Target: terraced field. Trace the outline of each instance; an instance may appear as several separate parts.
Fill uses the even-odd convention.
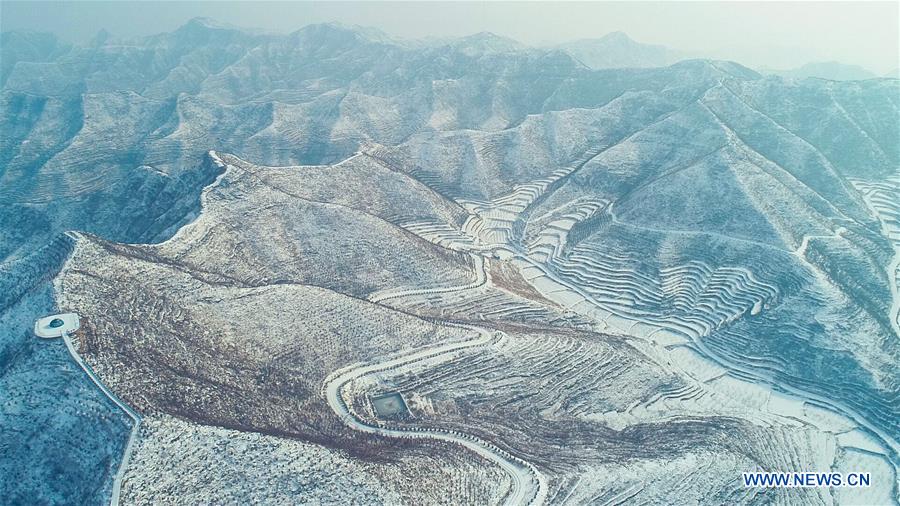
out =
[[[881,224],[882,232],[891,243],[895,254],[887,268],[887,274],[890,279],[892,296],[889,317],[895,332],[900,336],[900,292],[898,287],[900,282],[900,175],[886,180],[885,182],[869,183],[861,181],[853,181],[854,186],[863,193],[865,202]]]
[[[547,477],[548,501],[555,504],[566,498],[579,502],[594,498],[658,502],[664,498],[688,501],[712,497],[718,502],[764,500],[739,484],[737,468],[762,469],[798,466],[831,466],[833,461],[845,461],[835,453],[849,451],[853,458],[866,453],[842,449],[831,430],[846,431],[847,425],[815,427],[810,416],[801,423],[792,401],[774,394],[734,395],[742,390],[738,381],[724,376],[701,383],[686,375],[668,372],[667,364],[652,364],[628,344],[614,339],[599,340],[596,335],[511,333],[482,352],[459,354],[455,359],[372,372],[347,389],[358,417],[380,424],[367,401],[367,392],[388,387],[405,393],[417,418],[400,424],[401,431],[440,430],[489,438],[506,451],[532,462]],[[783,490],[769,500],[815,504],[824,499],[814,490]],[[871,456],[865,463],[887,481],[894,474],[887,462]],[[614,481],[600,478],[604,472],[611,476],[633,476],[632,480]],[[890,487],[873,493],[872,497],[890,497]],[[710,481],[700,476],[723,476],[722,481]]]
[[[523,184],[493,201],[461,201],[473,215],[460,227],[414,224],[408,229],[438,244],[506,259],[517,266],[524,277],[542,297],[595,323],[587,326],[645,339],[641,350],[694,378],[708,376],[703,389],[693,386],[673,387],[658,395],[662,400],[712,401],[697,410],[708,413],[723,403],[716,397],[741,399],[764,412],[770,408],[752,397],[777,398],[788,394],[776,415],[794,417],[806,412],[805,422],[822,428],[808,410],[824,408],[843,418],[853,434],[834,444],[844,452],[873,452],[882,456],[882,477],[892,490],[897,467],[896,406],[888,392],[879,400],[861,386],[834,389],[839,376],[810,377],[801,370],[794,354],[762,352],[758,335],[777,325],[795,331],[794,341],[811,331],[783,318],[801,308],[817,307],[815,292],[841,297],[843,287],[821,255],[810,251],[810,245],[856,239],[840,226],[834,235],[806,236],[796,252],[718,234],[650,228],[621,221],[607,201],[577,199],[536,216],[524,212],[533,203],[551,198],[553,179],[575,173],[572,167],[530,184]],[[893,241],[893,179],[877,188],[855,183],[882,222],[884,236]],[[439,402],[427,397],[445,387],[383,379],[392,387],[418,398],[423,405],[411,405],[430,413]],[[449,396],[470,397],[478,390],[475,384],[506,385],[507,380],[460,373],[462,384],[448,383]],[[505,370],[528,371],[528,378],[541,378],[562,366],[551,362],[546,369],[508,364],[478,366],[477,371]],[[444,304],[453,309],[455,300],[421,297],[404,302],[413,310]],[[572,350],[540,350],[536,357],[569,357]],[[418,375],[446,379],[447,373],[429,371]],[[452,366],[457,370],[482,361],[471,359]],[[741,406],[742,418],[755,418],[748,406]],[[478,401],[490,406],[505,405],[501,400]],[[481,427],[490,423],[468,421],[467,427]],[[714,257],[704,255],[702,245],[717,253]],[[894,258],[886,269],[891,276],[896,267]],[[894,350],[884,360],[886,365],[896,359]],[[527,230],[524,243],[518,239],[520,230]],[[446,414],[438,411],[434,420],[444,420]],[[758,415],[770,425],[770,413]],[[537,386],[535,396],[549,388]],[[527,388],[524,383],[515,386],[517,392]],[[470,413],[471,404],[459,411]],[[500,322],[503,316],[486,318]]]
[[[698,500],[711,497],[724,502],[778,501],[817,504],[826,498],[818,489],[751,490],[740,485],[740,473],[750,470],[865,467],[878,484],[850,500],[889,500],[894,497],[897,447],[887,415],[894,408],[871,397],[864,403],[823,396],[815,384],[797,384],[788,357],[736,353],[757,319],[771,326],[774,312],[810,289],[809,265],[752,269],[755,259],[725,238],[701,238],[728,253],[706,262],[689,256],[698,234],[654,232],[622,222],[608,202],[580,200],[526,222],[522,214],[550,188],[541,181],[525,202],[506,197],[474,206],[439,194],[429,186],[413,187],[434,203],[432,216],[445,218],[440,228],[467,239],[447,244],[447,235],[380,218],[381,205],[345,213],[338,228],[327,210],[350,202],[346,193],[322,193],[324,167],[263,167],[212,152],[222,174],[202,195],[203,210],[194,222],[160,245],[122,245],[77,233],[75,249],[56,281],[60,303],[88,317],[79,337],[80,352],[115,391],[145,415],[172,415],[204,424],[308,441],[329,450],[345,450],[361,459],[366,473],[394,473],[406,455],[420,455],[436,445],[450,445],[461,458],[454,465],[467,498],[512,504],[541,504],[548,502]],[[171,496],[146,478],[161,465],[138,445],[136,461],[123,469],[123,495],[156,500]],[[411,415],[381,421],[370,400],[385,392],[401,392]],[[414,489],[365,480],[355,487],[391,502]],[[334,166],[336,171],[368,171],[365,153]],[[327,244],[316,238],[323,227],[347,235]],[[394,244],[392,254],[368,251],[374,242]],[[797,259],[797,254],[769,246],[765,254]],[[439,496],[446,486],[434,482],[425,493]],[[263,497],[256,488],[243,491],[242,498]],[[246,452],[249,466],[262,456]],[[161,362],[169,371],[159,383]],[[364,229],[365,241],[352,240]]]

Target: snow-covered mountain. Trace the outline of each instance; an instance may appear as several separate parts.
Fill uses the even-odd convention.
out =
[[[797,68],[788,70],[782,70],[762,69],[761,73],[797,79],[816,78],[838,81],[846,81],[872,79],[878,77],[873,73],[860,66],[856,65],[843,64],[838,62],[812,62]]]
[[[589,67],[595,69],[660,67],[669,65],[686,58],[681,52],[659,45],[647,44],[636,42],[623,32],[614,32],[597,39],[582,39],[558,45],[558,48],[566,52]]]
[[[879,480],[870,490],[840,490],[830,499],[847,504],[895,502],[900,412],[897,215],[900,198],[900,80],[876,79],[849,82],[764,76],[735,62],[676,59],[664,48],[639,45],[622,35],[555,48],[529,48],[491,34],[428,42],[397,41],[377,31],[334,24],[311,25],[285,36],[250,32],[200,19],[169,33],[129,41],[98,37],[86,46],[66,45],[47,35],[3,33],[0,52],[0,390],[5,394],[0,423],[1,477],[0,497],[51,503],[98,503],[111,495],[130,423],[83,375],[60,342],[37,341],[29,332],[35,318],[59,310],[77,311],[85,321],[75,338],[78,352],[112,390],[144,416],[133,456],[122,469],[122,496],[131,502],[288,502],[299,493],[344,501],[496,503],[508,498],[585,503],[598,498],[670,503],[816,502],[816,489],[754,490],[740,486],[740,472],[752,470],[866,470]],[[372,400],[397,391],[413,417],[386,418]]]

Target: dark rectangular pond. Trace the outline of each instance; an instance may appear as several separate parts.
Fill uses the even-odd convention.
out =
[[[382,394],[376,395],[370,398],[377,415],[380,418],[401,418],[409,415],[409,411],[405,401],[400,392],[390,392]]]

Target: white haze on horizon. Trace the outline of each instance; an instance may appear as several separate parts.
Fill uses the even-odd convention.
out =
[[[399,38],[456,37],[487,31],[531,45],[555,44],[577,39],[598,38],[610,32],[622,31],[638,42],[663,45],[691,56],[733,60],[754,68],[789,69],[811,62],[832,61],[861,66],[881,76],[900,67],[900,2],[612,2],[582,3],[550,2],[258,2],[254,1],[232,2],[63,2],[1,1],[0,6],[0,30],[30,30],[51,32],[66,40],[83,43],[103,28],[116,37],[131,37],[171,31],[194,17],[207,17],[236,26],[288,33],[311,23],[332,22],[374,27]]]

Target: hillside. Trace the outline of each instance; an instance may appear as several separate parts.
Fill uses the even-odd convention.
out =
[[[766,76],[732,61],[672,60],[669,52],[613,35],[600,45],[534,49],[488,33],[445,41],[399,42],[375,30],[331,24],[311,25],[287,35],[260,34],[197,18],[172,32],[129,41],[100,36],[84,46],[65,44],[46,34],[3,33],[0,53],[0,387],[8,396],[0,448],[15,458],[3,462],[0,496],[63,503],[106,502],[128,437],[128,419],[91,386],[59,341],[36,341],[30,330],[35,318],[63,309],[82,315],[76,350],[112,390],[143,415],[134,457],[126,465],[122,496],[136,502],[282,502],[295,491],[340,495],[347,502],[414,503],[416,497],[484,504],[512,498],[668,502],[819,502],[821,490],[780,490],[771,496],[738,484],[742,470],[834,469],[870,471],[879,482],[868,490],[842,490],[826,499],[848,504],[895,502],[900,432],[900,322],[898,217],[900,198],[900,80],[887,78],[847,81]],[[412,418],[386,419],[371,399],[399,391]],[[262,487],[269,458],[287,489]],[[211,468],[222,486],[190,493]],[[231,452],[229,462],[213,462],[217,447]],[[53,442],[73,451],[59,461]]]

